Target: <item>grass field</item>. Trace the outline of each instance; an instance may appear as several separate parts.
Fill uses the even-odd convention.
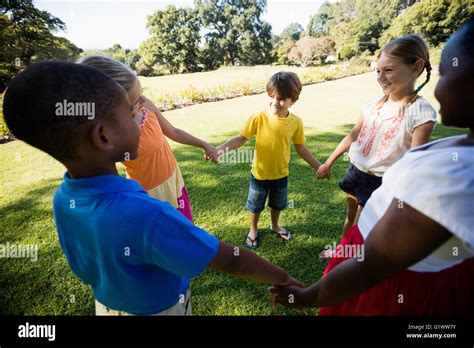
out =
[[[271,75],[281,70],[293,71],[301,76],[309,72],[312,68],[303,67],[275,66],[265,65],[267,66],[239,67],[224,67],[217,70],[205,72],[185,74],[154,77],[139,77],[146,94],[157,95],[163,91],[171,94],[178,93],[191,85],[195,87],[199,90],[207,89],[237,82],[242,83],[248,83],[252,84],[267,80]]]
[[[65,169],[59,162],[20,141],[0,145],[0,231],[0,244],[38,244],[40,257],[36,263],[28,259],[0,259],[0,314],[31,315],[91,315],[95,313],[91,288],[84,285],[72,274],[60,249],[52,215],[52,195],[61,181]],[[256,252],[263,257],[283,267],[291,274],[309,284],[319,279],[326,264],[318,258],[318,253],[327,244],[338,241],[345,213],[344,196],[336,184],[343,176],[348,164],[341,159],[334,165],[333,178],[329,181],[318,181],[313,177],[311,168],[293,152],[290,168],[289,199],[293,206],[282,214],[282,225],[295,232],[295,240],[288,243],[267,232],[261,233],[261,246]],[[229,243],[241,245],[248,231],[248,217],[244,207],[250,168],[248,164],[228,164],[216,165],[204,161],[200,150],[171,143],[188,188],[196,224]],[[380,92],[373,73],[370,73],[304,87],[303,92],[293,111],[303,119],[307,138],[307,146],[321,161],[325,159],[357,119],[364,102]],[[275,313],[271,311],[265,285],[239,280],[214,271],[206,271],[192,283],[194,315],[269,315],[298,314],[280,307]],[[256,95],[218,102],[201,104],[164,113],[174,125],[203,138],[216,145],[237,134],[240,127],[249,115],[265,106],[266,95]],[[466,132],[437,125],[433,139]],[[436,74],[422,93],[438,110],[438,106],[433,96],[433,89],[437,79]],[[270,221],[269,211],[262,213],[261,228],[267,227]],[[252,141],[244,147],[251,150]]]
[[[313,67],[275,66],[264,65],[248,67],[226,67],[213,71],[179,75],[152,77],[139,77],[146,95],[162,110],[171,110],[181,106],[187,106],[198,103],[228,99],[234,97],[246,96],[264,92],[266,83],[273,73],[284,70],[297,73],[304,85],[336,79],[362,73],[369,71],[369,67],[357,65],[351,65],[347,63],[342,63]]]

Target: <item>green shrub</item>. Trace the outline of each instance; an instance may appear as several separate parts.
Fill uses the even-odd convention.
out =
[[[0,136],[8,135],[9,133],[9,131],[6,124],[5,124],[3,116],[3,94],[1,94],[0,97]]]
[[[227,84],[214,86],[206,89],[199,89],[192,85],[174,94],[164,93],[156,95],[151,91],[146,92],[150,99],[162,110],[168,110],[184,106],[201,102],[220,100],[234,97],[251,95],[265,92],[265,88],[266,80],[256,82],[254,81],[242,80]],[[342,64],[333,64],[309,68],[305,74],[299,76],[304,85],[326,81],[362,73],[370,71],[368,65],[356,65],[346,62]],[[222,71],[230,68],[221,67]]]

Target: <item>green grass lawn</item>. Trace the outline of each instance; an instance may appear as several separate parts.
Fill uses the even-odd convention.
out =
[[[26,259],[0,259],[0,314],[29,315],[94,315],[94,306],[92,291],[75,277],[70,270],[60,248],[52,216],[52,195],[62,180],[65,168],[52,158],[20,141],[0,145],[0,244],[38,244],[40,257],[36,263]],[[319,251],[327,244],[338,242],[345,213],[345,197],[336,184],[343,176],[348,164],[341,159],[334,165],[333,178],[329,181],[318,181],[313,177],[311,168],[293,152],[290,166],[289,197],[293,207],[282,213],[282,225],[295,232],[295,240],[288,243],[265,231],[260,234],[261,245],[256,253],[286,269],[290,274],[310,284],[320,278],[326,263],[318,259]],[[204,161],[200,150],[171,143],[188,188],[196,224],[229,243],[241,245],[248,231],[248,217],[244,207],[246,199],[250,166],[246,164],[228,164],[216,165]],[[307,139],[307,146],[320,160],[324,160],[356,121],[364,102],[379,92],[374,72],[329,82],[304,87],[303,92],[293,111],[304,120]],[[281,307],[275,312],[271,311],[265,285],[239,280],[214,271],[206,271],[192,283],[194,315],[244,315],[297,314]],[[165,113],[166,117],[175,125],[207,140],[216,145],[237,134],[241,125],[250,114],[265,107],[266,95],[256,95],[213,103],[202,104]],[[466,132],[462,130],[437,126],[433,139]],[[422,94],[438,108],[433,96],[433,89],[437,79],[435,75]],[[265,229],[270,222],[268,209],[262,215],[260,226]],[[243,148],[252,149],[253,140]]]
[[[212,71],[177,75],[169,75],[154,77],[146,77],[140,76],[140,80],[145,93],[150,94],[150,97],[158,95],[164,92],[171,94],[178,93],[191,85],[199,90],[203,90],[225,85],[231,85],[235,83],[246,83],[253,84],[268,80],[271,75],[281,70],[293,71],[301,76],[307,73],[314,68],[306,67],[260,65],[262,66],[240,67],[223,67],[217,70]]]
[[[145,94],[162,110],[169,110],[174,109],[178,106],[226,99],[233,97],[247,96],[264,92],[266,83],[273,74],[281,70],[296,72],[304,85],[313,83],[320,82],[367,72],[369,68],[364,66],[342,63],[315,67],[276,66],[264,65],[245,67],[225,67],[213,71],[176,75],[152,77],[139,77]]]

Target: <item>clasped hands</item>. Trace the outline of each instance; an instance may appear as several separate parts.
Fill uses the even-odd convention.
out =
[[[307,314],[307,308],[310,307],[310,301],[307,294],[304,283],[294,278],[290,277],[286,284],[282,284],[270,286],[268,289],[273,310],[276,309],[278,304],[281,304],[286,307],[291,308],[298,311],[301,311]]]

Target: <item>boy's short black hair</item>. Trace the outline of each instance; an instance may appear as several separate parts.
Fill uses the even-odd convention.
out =
[[[269,95],[271,95],[275,92],[277,92],[281,99],[285,99],[290,98],[295,103],[298,99],[302,89],[302,84],[296,73],[282,71],[273,75],[267,83],[266,86],[266,90]]]
[[[93,121],[85,116],[57,116],[58,103],[94,103],[95,112],[94,119],[113,117],[115,109],[125,95],[125,91],[107,75],[97,69],[78,64],[56,61],[35,63],[15,76],[8,85],[4,95],[3,106],[4,119],[8,127],[15,137],[46,152],[60,161],[74,159],[76,155],[76,148],[81,143],[80,130],[84,124]]]
[[[474,47],[473,43],[474,31],[474,13],[461,27],[456,34],[459,40],[463,53],[467,55],[471,60],[470,68],[469,71],[470,73],[474,72]]]

